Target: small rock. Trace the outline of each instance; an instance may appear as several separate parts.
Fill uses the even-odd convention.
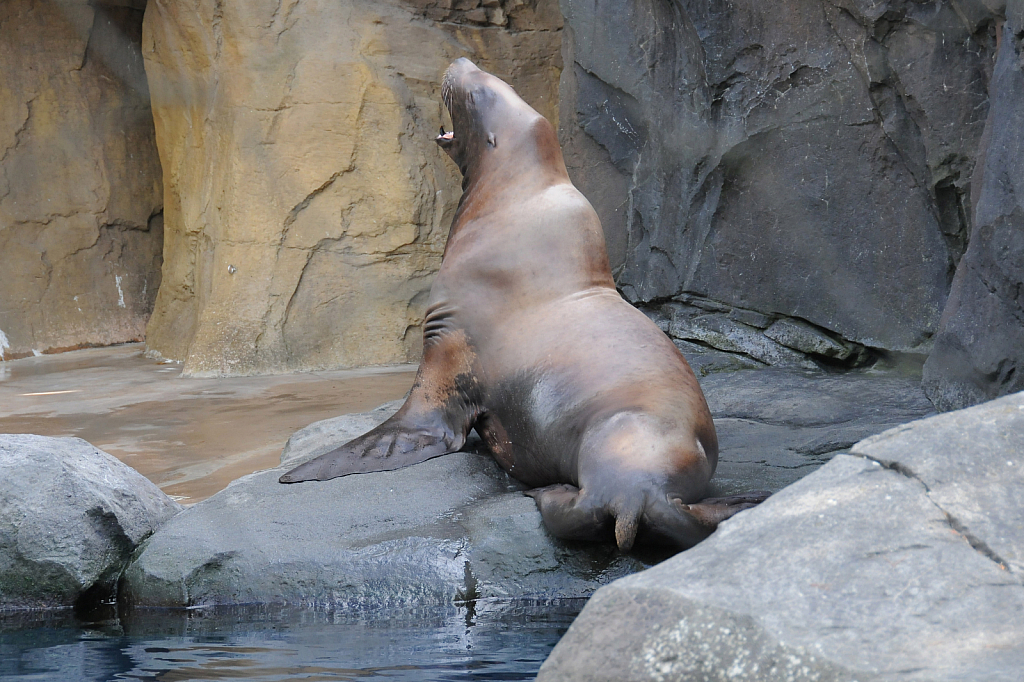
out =
[[[725,352],[680,339],[673,339],[673,342],[683,355],[694,372],[699,377],[704,377],[714,373],[737,371],[747,369],[760,369],[766,367],[765,364],[744,355]]]
[[[766,337],[760,330],[730,319],[726,315],[716,314],[708,314],[690,318],[680,315],[674,315],[670,329],[670,335],[677,338],[697,340],[719,349],[732,352],[743,353],[769,365],[801,367],[815,370],[817,366],[803,355],[781,345]]]
[[[146,478],[110,455],[77,438],[51,438],[33,435],[0,435],[0,608],[44,608],[70,606],[86,601],[95,602],[113,595],[119,574],[138,544],[182,509]]]
[[[765,336],[787,347],[806,353],[820,355],[839,360],[846,360],[851,354],[851,349],[846,345],[836,341],[814,326],[802,321],[787,318],[776,321],[764,331]]]
[[[731,306],[717,301],[694,295],[685,293],[673,297],[675,301],[710,312],[727,312],[731,310]]]
[[[496,9],[488,9],[486,12],[488,23],[494,26],[504,26],[507,22],[507,18],[502,9],[498,8]]]
[[[730,319],[754,327],[761,329],[765,329],[772,324],[774,317],[756,311],[739,308],[733,308],[729,313]]]

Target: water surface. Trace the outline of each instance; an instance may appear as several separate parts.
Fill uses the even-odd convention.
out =
[[[358,612],[319,611],[280,607],[240,607],[194,610],[136,610],[122,618],[87,624],[66,613],[30,614],[0,618],[0,680],[79,680],[86,682],[113,680],[249,680],[261,682],[292,680],[340,681],[367,680],[425,682],[464,680],[533,680],[541,664],[584,605],[584,599],[537,602],[515,601],[471,603],[443,608]]]
[[[403,396],[413,384],[415,365],[268,376],[217,378],[182,378],[180,365],[145,358],[142,344],[93,349],[0,362],[0,433],[33,433],[45,436],[78,436],[127,463],[185,505],[194,504],[222,490],[229,482],[252,472],[277,466],[284,443],[293,432],[313,422],[342,414],[364,411]]]

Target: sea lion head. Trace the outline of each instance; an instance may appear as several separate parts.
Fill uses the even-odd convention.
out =
[[[556,133],[550,123],[519,96],[512,87],[500,79],[480,69],[468,59],[460,58],[452,63],[445,72],[442,82],[442,98],[451,118],[453,130],[447,132],[442,128],[435,141],[459,167],[466,180],[479,175],[489,167],[515,153],[519,164],[527,163],[531,155],[540,163],[551,162],[552,149],[557,158],[557,165],[564,169]],[[543,154],[532,153],[539,149],[546,150]]]

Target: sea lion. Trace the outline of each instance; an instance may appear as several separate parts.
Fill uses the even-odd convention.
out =
[[[709,409],[693,372],[677,348],[651,320],[620,297],[612,279],[601,224],[591,204],[570,182],[553,126],[500,79],[459,58],[445,72],[441,91],[453,123],[452,132],[441,131],[436,140],[463,172],[463,192],[430,295],[423,328],[424,357],[408,399],[395,415],[368,433],[281,476],[287,483],[401,468],[459,450],[474,427],[495,459],[509,474],[529,486],[549,532],[563,539],[614,540],[622,551],[629,551],[637,536],[686,549],[706,537],[721,520],[764,499],[764,493],[699,501],[717,465],[718,443]]]

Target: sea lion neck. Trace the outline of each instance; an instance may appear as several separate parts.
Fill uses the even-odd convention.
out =
[[[491,186],[493,193],[500,194],[502,185],[512,188],[522,186],[545,186],[562,182],[570,182],[553,126],[544,118],[531,110],[532,116],[526,117],[515,126],[506,125],[495,131],[488,131],[487,136],[493,140],[464,164],[463,179],[463,191],[468,192],[477,187]]]

